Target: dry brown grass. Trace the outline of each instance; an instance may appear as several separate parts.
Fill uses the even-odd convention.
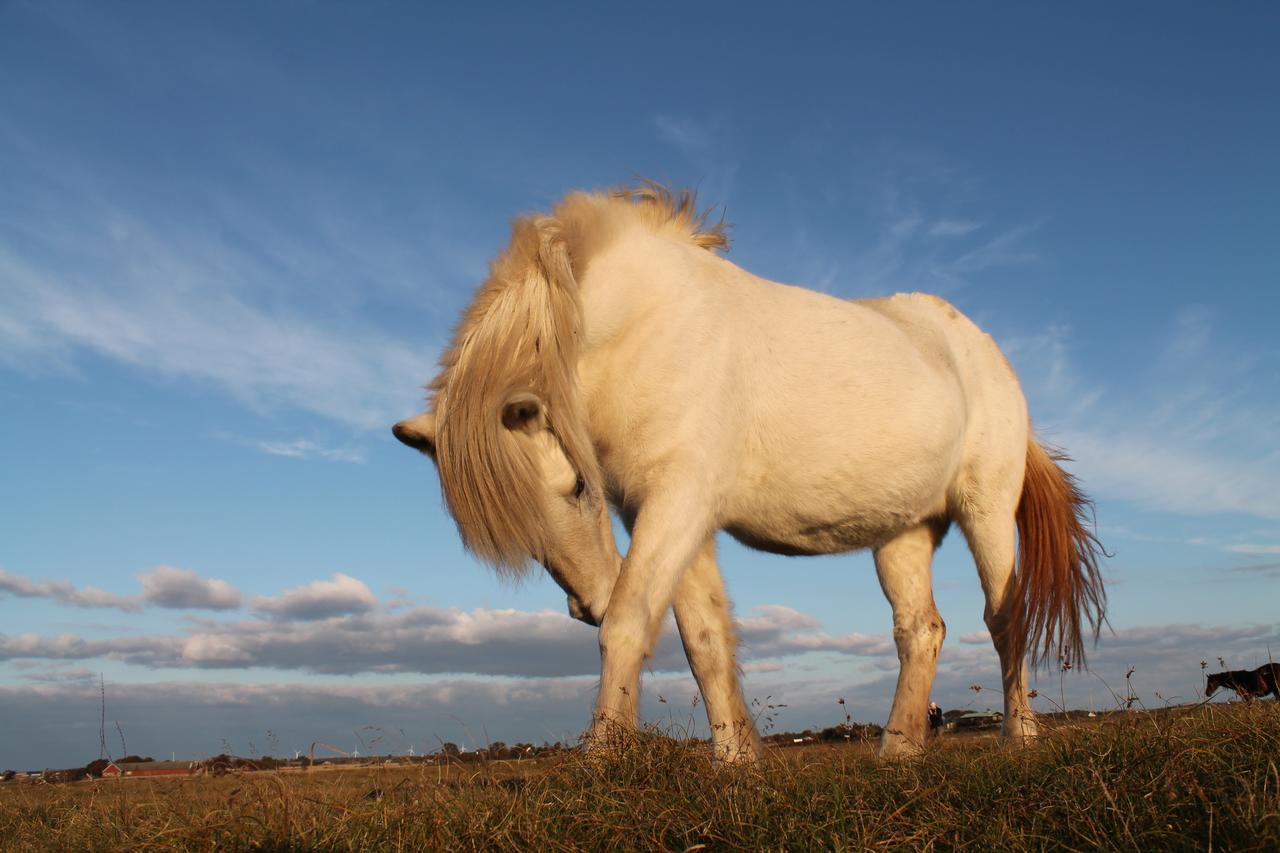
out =
[[[642,734],[608,762],[580,756],[537,762],[496,762],[482,766],[347,769],[318,773],[259,773],[215,779],[102,780],[57,786],[7,785],[0,788],[0,842],[10,849],[414,850],[472,848],[538,850],[597,849],[943,848],[1004,849],[1280,849],[1280,701],[1158,712],[1117,713],[1098,723],[1056,725],[1033,748],[1004,749],[988,738],[946,738],[917,761],[881,764],[863,744],[773,751],[760,767],[744,771],[712,765],[703,746]]]

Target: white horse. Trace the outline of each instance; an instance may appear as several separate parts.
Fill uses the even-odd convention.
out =
[[[941,298],[915,293],[853,302],[757,278],[714,253],[728,247],[722,226],[708,226],[690,194],[647,184],[636,189],[568,195],[548,216],[522,217],[463,318],[431,389],[428,412],[395,425],[395,436],[435,459],[447,504],[469,549],[502,571],[521,572],[536,558],[568,593],[570,614],[599,627],[602,673],[593,727],[635,724],[640,671],[670,606],[705,703],[717,755],[729,761],[756,759],[760,742],[738,682],[733,624],[715,553],[714,536],[721,529],[753,548],[794,556],[872,548],[880,584],[891,604],[900,672],[880,751],[889,755],[918,751],[925,738],[928,697],[945,631],[931,592],[931,558],[952,520],[960,526],[974,556],[986,601],[984,613],[1003,671],[1004,737],[1021,741],[1037,732],[1026,689],[1025,659],[1083,661],[1082,623],[1098,631],[1106,608],[1085,496],[1032,434],[1018,379],[992,339]],[[629,553],[618,557],[607,505],[615,507],[632,536]]]

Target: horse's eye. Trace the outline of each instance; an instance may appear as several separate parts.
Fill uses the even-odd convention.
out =
[[[573,494],[574,499],[580,499],[585,491],[585,479],[580,475],[577,477]]]

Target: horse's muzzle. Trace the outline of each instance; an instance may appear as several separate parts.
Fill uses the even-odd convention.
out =
[[[567,597],[568,612],[571,617],[594,627],[599,627],[599,620],[594,617],[588,608],[584,607],[581,602],[575,595],[569,594]]]

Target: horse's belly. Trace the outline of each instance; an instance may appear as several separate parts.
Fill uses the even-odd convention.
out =
[[[791,556],[801,556],[837,553],[876,547],[888,541],[901,532],[927,518],[942,514],[945,508],[940,500],[924,502],[908,507],[889,508],[882,506],[871,510],[851,512],[825,512],[809,514],[797,513],[794,508],[774,512],[752,513],[753,517],[737,519],[725,526],[725,530],[744,545],[759,550]]]
[[[878,547],[918,523],[947,514],[947,489],[955,471],[956,446],[932,446],[927,442],[919,442],[919,455],[909,459],[887,451],[873,454],[874,462],[863,460],[852,465],[792,466],[773,470],[769,476],[739,480],[722,518],[723,529],[747,546],[774,553],[801,555],[834,553]]]
[[[726,531],[745,546],[758,550],[788,556],[808,556],[847,552],[876,546],[890,539],[896,531],[894,527],[869,527],[864,519],[849,519],[846,523],[788,530],[737,525],[726,527]]]

